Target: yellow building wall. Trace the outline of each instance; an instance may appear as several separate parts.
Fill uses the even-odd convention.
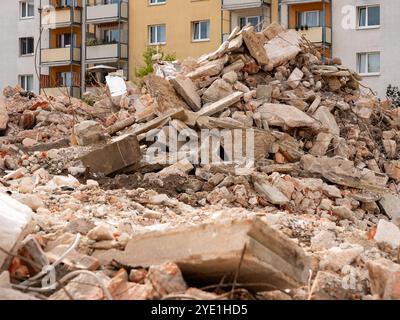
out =
[[[130,77],[133,78],[135,74],[135,69],[143,65],[143,53],[149,45],[149,33],[148,29],[150,25],[166,24],[166,44],[158,47],[165,53],[173,53],[180,60],[190,56],[197,57],[217,49],[221,42],[222,38],[221,1],[217,0],[166,0],[166,4],[153,5],[149,5],[149,0],[135,0],[130,2],[130,14],[129,18],[130,28],[129,34],[130,66]],[[192,42],[192,22],[200,20],[210,20],[210,40],[201,42]]]

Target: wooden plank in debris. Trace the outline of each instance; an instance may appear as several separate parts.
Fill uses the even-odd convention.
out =
[[[288,238],[258,218],[247,219],[216,221],[194,226],[187,226],[163,231],[151,232],[135,236],[128,243],[124,252],[116,250],[111,250],[94,253],[103,262],[114,259],[121,263],[132,266],[141,266],[146,267],[172,261],[178,264],[189,284],[203,285],[218,284],[223,276],[225,276],[225,283],[231,282],[241,261],[241,268],[236,282],[243,284],[256,283],[269,283],[273,288],[284,289],[298,287],[306,282],[309,275],[310,261],[302,249]],[[250,287],[253,291],[269,290],[263,285]],[[240,256],[244,253],[242,261]]]
[[[202,108],[200,111],[196,112],[197,115],[201,116],[210,116],[214,114],[222,111],[226,108],[238,102],[244,96],[243,92],[234,92],[228,96],[218,101],[207,106]]]

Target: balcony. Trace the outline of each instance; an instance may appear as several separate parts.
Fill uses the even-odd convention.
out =
[[[128,59],[128,44],[110,43],[112,44],[105,44],[90,46],[86,46],[86,59],[88,63],[92,62],[109,61],[115,61],[119,59]]]
[[[118,3],[101,5],[97,5],[87,6],[86,19],[87,23],[103,23],[116,21],[121,20],[128,20],[128,2],[120,2]]]
[[[271,0],[223,0],[223,4],[222,6],[224,10],[236,10],[253,8],[257,8],[262,6],[263,5],[267,5],[271,4]]]
[[[312,28],[308,28],[308,30],[300,30],[299,28],[298,32],[311,42],[316,44],[319,43],[323,43],[323,39],[324,29],[323,27],[310,27]],[[325,43],[330,44],[332,43],[332,37],[331,28],[327,27],[326,28],[326,34]]]
[[[68,65],[74,62],[79,62],[81,59],[81,53],[80,48],[74,48],[69,47],[65,48],[61,48],[43,49],[41,51],[41,64],[45,66],[49,66]]]
[[[43,9],[42,8],[41,17],[41,23],[42,27],[52,29],[64,27],[68,27],[68,26],[81,23],[81,13],[80,9],[69,7],[56,8],[52,7]]]

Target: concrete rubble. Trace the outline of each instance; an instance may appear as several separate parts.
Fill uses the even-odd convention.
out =
[[[218,49],[197,59],[187,59],[177,68],[168,63],[168,76],[161,72],[147,76],[140,85],[126,82],[126,94],[113,96],[108,88],[85,94],[82,100],[66,96],[50,97],[26,92],[19,87],[5,89],[0,104],[0,299],[54,299],[117,300],[164,299],[180,297],[191,299],[243,299],[243,290],[253,299],[285,300],[354,299],[400,299],[399,253],[400,247],[400,112],[387,101],[382,102],[364,91],[357,73],[339,64],[341,60],[325,58],[294,30],[285,30],[277,23],[259,32],[252,27],[236,29]],[[224,132],[221,143],[216,149],[210,142]],[[208,162],[196,161],[206,156],[213,160]],[[213,133],[202,140],[203,132]]]

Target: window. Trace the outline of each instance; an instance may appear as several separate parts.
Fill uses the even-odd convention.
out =
[[[107,29],[109,30],[104,30],[103,39],[105,44],[106,43],[118,43],[119,41],[119,30],[117,29]]]
[[[162,4],[166,3],[166,0],[149,0],[149,4],[151,5]]]
[[[20,2],[20,17],[23,18],[27,18],[34,17],[34,5],[32,0],[27,0],[29,1],[24,1]]]
[[[249,17],[240,17],[239,20],[239,24],[240,28],[242,28],[248,24],[249,24],[255,27],[256,31],[261,31],[262,27],[260,23],[262,21],[262,17],[260,16],[253,16]]]
[[[61,87],[71,87],[72,85],[72,72],[60,72],[58,73],[57,74],[57,85]]]
[[[30,55],[34,53],[34,38],[32,37],[27,37],[25,38],[20,38],[20,55]]]
[[[375,52],[371,53],[359,53],[357,56],[357,69],[358,73],[363,74],[379,74],[380,72],[380,53],[378,52]]]
[[[32,91],[33,89],[33,75],[20,75],[19,78],[19,83],[22,88],[26,91]]]
[[[76,5],[76,0],[57,0],[57,6],[62,7],[75,7]]]
[[[193,22],[192,25],[192,40],[195,41],[200,41],[209,40],[210,36],[210,23],[207,19],[207,21],[201,21]]]
[[[316,11],[310,11],[298,12],[297,23],[298,27],[317,27],[321,26],[321,22],[323,18],[322,15],[322,11]]]
[[[76,35],[74,32],[71,36],[71,33],[67,33],[63,34],[58,34],[57,37],[57,48],[64,48],[71,47],[72,44],[75,48],[76,46]]]
[[[361,28],[376,27],[380,25],[380,6],[364,6],[358,8],[358,26]]]
[[[149,43],[152,45],[161,44],[165,44],[166,42],[166,26],[164,25],[154,25],[149,27]]]

